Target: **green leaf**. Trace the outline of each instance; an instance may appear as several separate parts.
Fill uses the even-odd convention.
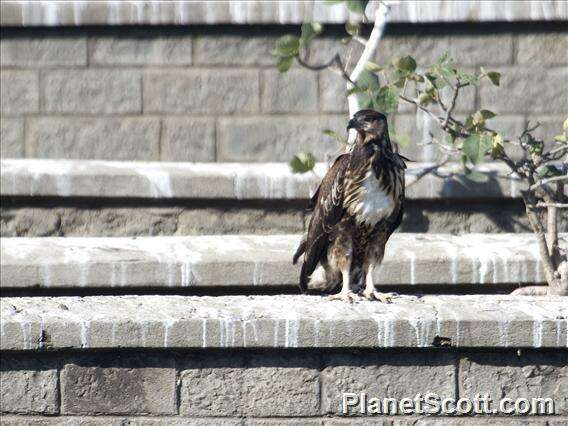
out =
[[[493,85],[498,86],[500,85],[500,81],[501,75],[499,72],[491,71],[493,72],[487,72],[487,77],[489,78]]]
[[[357,81],[358,86],[359,86],[364,89],[378,89],[379,87],[379,81],[377,75],[367,70],[363,70]]]
[[[430,93],[426,92],[422,92],[424,93],[421,93],[418,99],[419,99],[419,103],[424,106],[428,105],[430,103],[434,100],[433,99]]]
[[[276,67],[281,73],[287,72],[291,67],[293,64],[294,59],[293,55],[288,57],[281,57],[278,59]]]
[[[426,79],[428,79],[428,80],[432,86],[432,90],[434,88],[440,90],[447,86],[447,83],[444,81],[436,70],[430,70],[429,72],[425,74]]]
[[[408,73],[411,73],[415,71],[417,66],[416,62],[413,57],[409,56],[403,56],[405,57],[396,58],[392,61],[393,65],[398,69],[402,71],[404,71]]]
[[[315,23],[305,23],[301,26],[301,30],[300,45],[306,46],[318,35],[323,31],[323,26],[319,23],[313,22]]]
[[[351,11],[358,14],[363,15],[364,15],[366,7],[369,1],[370,0],[347,0],[346,3],[347,8]]]
[[[315,166],[315,157],[310,153],[299,153],[293,157],[289,164],[290,167],[293,173],[305,173],[312,170]]]
[[[288,34],[283,36],[278,39],[276,43],[276,47],[277,53],[281,56],[294,56],[298,54],[299,49],[300,45],[300,41],[299,37],[292,35]]]
[[[357,23],[353,23],[348,21],[345,25],[345,29],[348,34],[352,36],[355,36],[359,35],[360,31],[360,25]]]
[[[396,111],[398,107],[399,97],[399,93],[397,89],[393,86],[387,85],[389,86],[382,86],[375,94],[373,101],[373,105],[375,109],[384,113],[388,113]]]
[[[476,124],[481,124],[485,122],[488,119],[492,118],[496,116],[496,114],[489,110],[482,109],[473,114],[473,123]]]
[[[463,145],[463,151],[467,157],[473,164],[477,164],[483,155],[484,153],[481,141],[481,136],[477,134],[473,134],[464,140]]]
[[[476,75],[466,73],[462,71],[458,70],[457,72],[457,76],[460,80],[463,83],[471,85],[478,85],[479,83],[479,79]]]
[[[384,70],[384,68],[379,66],[379,65],[371,61],[368,61],[365,66],[365,69],[370,72],[376,73]]]
[[[465,175],[467,179],[477,183],[484,183],[488,181],[489,179],[488,175],[484,173],[474,170],[471,171]]]
[[[563,130],[566,132],[568,132],[568,118],[564,121],[563,126]]]
[[[565,133],[561,135],[554,136],[554,141],[566,144],[567,142],[568,144],[568,138],[566,133]]]
[[[556,176],[560,176],[563,172],[555,166],[553,165],[545,165],[538,168],[537,171],[538,176],[542,177],[543,178],[547,178]]]

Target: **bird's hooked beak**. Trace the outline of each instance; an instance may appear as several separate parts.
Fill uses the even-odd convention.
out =
[[[358,128],[358,124],[355,118],[351,118],[348,123],[347,127],[347,131],[349,131],[351,129],[356,129]]]

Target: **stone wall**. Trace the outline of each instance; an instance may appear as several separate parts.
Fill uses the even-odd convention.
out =
[[[95,354],[90,352],[4,354],[2,361],[2,425],[42,424],[117,424],[265,425],[288,424],[319,425],[358,424],[416,424],[417,418],[408,416],[380,416],[366,417],[353,410],[349,417],[342,414],[341,400],[343,392],[365,392],[371,397],[413,398],[417,394],[435,393],[443,398],[473,397],[476,393],[488,393],[492,399],[546,397],[555,400],[555,416],[533,416],[530,425],[559,425],[568,420],[568,366],[567,352],[544,350],[503,351],[433,350],[406,350],[262,351],[224,350],[219,352],[187,351],[138,351],[126,350]],[[514,417],[491,418],[481,416],[474,420],[466,417],[446,419],[445,424],[518,424]],[[442,418],[421,419],[417,424],[438,424]]]
[[[1,125],[2,157],[79,158],[127,160],[198,161],[286,161],[297,151],[313,151],[320,158],[336,149],[336,142],[322,135],[322,129],[330,128],[343,132],[346,120],[343,82],[328,70],[318,74],[296,68],[283,76],[276,71],[270,54],[276,37],[284,33],[298,31],[297,26],[197,26],[121,27],[2,28],[0,44],[1,86]],[[486,86],[467,92],[458,107],[459,114],[471,113],[482,105],[501,114],[494,126],[508,136],[518,135],[528,120],[543,122],[542,135],[555,135],[567,112],[568,82],[568,31],[559,23],[526,23],[442,24],[391,24],[380,50],[379,64],[394,56],[412,54],[423,62],[430,62],[447,49],[467,70],[480,66],[503,72],[502,87],[498,89]],[[418,143],[428,136],[428,124],[405,106],[395,118],[396,131],[410,135]],[[342,33],[341,27],[330,25],[313,56],[315,62],[326,58]],[[431,160],[436,153],[415,146],[406,153],[417,161]]]

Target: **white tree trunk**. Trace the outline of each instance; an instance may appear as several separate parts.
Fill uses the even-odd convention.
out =
[[[381,0],[375,13],[374,26],[368,40],[365,45],[363,52],[350,76],[351,81],[356,82],[359,78],[361,74],[365,69],[366,64],[375,57],[379,43],[382,37],[388,18],[390,8],[391,7]],[[357,93],[352,93],[348,98],[348,106],[350,119],[361,108]],[[354,142],[355,131],[351,129],[349,136],[349,142]],[[347,90],[353,89],[353,85],[349,82],[347,84]]]

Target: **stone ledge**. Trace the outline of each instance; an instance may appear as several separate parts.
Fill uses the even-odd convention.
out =
[[[133,162],[86,160],[10,159],[0,161],[1,177],[0,192],[2,196],[106,197],[143,198],[258,199],[289,200],[309,198],[328,168],[322,162],[316,166],[315,173],[293,174],[286,163],[183,163],[161,162]],[[519,198],[521,182],[512,176],[503,164],[483,164],[478,170],[488,172],[490,179],[486,184],[477,184],[462,177],[444,179],[429,175],[407,188],[407,199],[441,199]],[[430,165],[425,163],[411,163],[407,172],[407,183],[411,182],[419,172]],[[460,169],[455,164],[440,169],[442,174]]]
[[[426,296],[422,298],[403,296],[396,298],[392,304],[361,302],[354,305],[315,296],[236,296],[210,297],[164,296],[124,296],[3,298],[1,308],[1,350],[33,351],[63,349],[156,348],[396,348],[449,346],[462,347],[568,348],[568,297],[477,296]]]
[[[360,16],[349,12],[343,5],[329,7],[322,1],[290,1],[276,7],[261,0],[251,1],[235,1],[230,7],[222,2],[160,1],[148,1],[126,2],[106,1],[86,2],[79,0],[61,2],[56,1],[31,2],[19,0],[5,0],[1,2],[0,24],[4,26],[71,26],[94,25],[166,25],[209,24],[300,24],[304,22],[315,21],[326,23],[343,23],[347,20],[361,20]],[[496,6],[481,7],[478,2],[471,0],[462,0],[459,4],[444,2],[432,4],[414,0],[403,2],[393,7],[391,15],[391,22],[458,22],[562,20],[568,18],[566,9],[561,2],[534,0]],[[374,17],[375,6],[371,4],[367,10],[367,16]]]
[[[278,235],[252,236],[226,235],[222,236],[107,238],[57,237],[23,238],[1,238],[1,288],[28,288],[31,293],[36,288],[162,287],[198,287],[205,288],[234,286],[255,287],[278,286],[296,286],[300,267],[291,265],[291,258],[300,239],[299,235]],[[413,234],[397,233],[390,239],[383,264],[375,270],[376,285],[459,284],[511,284],[544,283],[544,276],[535,240],[531,234],[471,234],[460,236],[437,234]],[[561,234],[560,244],[568,246],[568,234]]]

